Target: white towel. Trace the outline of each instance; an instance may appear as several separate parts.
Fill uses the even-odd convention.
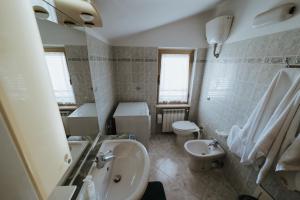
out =
[[[274,124],[270,125],[270,127],[266,132],[265,136],[258,141],[249,156],[250,160],[251,158],[255,159],[255,154],[259,151],[263,153],[264,157],[266,157],[265,161],[258,175],[257,179],[257,183],[261,183],[267,175],[271,168],[275,164],[279,157],[280,150],[285,139],[289,135],[295,135],[297,131],[298,126],[300,122],[300,118],[295,118],[295,115],[299,109],[300,101],[300,89],[291,101],[286,107]],[[291,123],[295,121],[298,123]]]
[[[279,160],[276,166],[276,173],[281,179],[283,184],[290,190],[296,191],[300,191],[300,134],[299,132],[296,140],[295,137],[293,143],[292,141],[292,144],[288,137],[285,139],[285,143],[291,143],[282,155],[281,155]],[[293,133],[290,138],[292,138],[296,136]],[[300,112],[298,112],[298,116],[296,117],[300,118]]]
[[[292,171],[296,172],[300,172],[300,135],[298,135],[298,136],[293,142],[287,149],[280,158],[276,166],[276,172]]]
[[[241,130],[237,125],[233,126],[229,134],[227,141],[230,150],[241,158],[241,163],[246,164],[250,164],[254,163],[263,157],[265,160],[258,176],[257,183],[261,183],[272,165],[280,149],[280,147],[290,127],[291,123],[300,103],[300,69],[283,69],[277,73],[266,92],[250,116],[248,120]]]

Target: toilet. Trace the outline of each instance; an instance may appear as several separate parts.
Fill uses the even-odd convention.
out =
[[[176,142],[179,146],[183,147],[185,142],[189,140],[194,139],[194,135],[193,134],[194,132],[198,132],[199,135],[199,128],[195,123],[188,121],[177,121],[172,124],[173,131],[176,135]]]

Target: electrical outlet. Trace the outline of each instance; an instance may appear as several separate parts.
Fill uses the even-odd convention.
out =
[[[274,200],[274,199],[265,189],[260,186],[257,186],[254,192],[254,195],[253,196],[257,198],[259,200]]]

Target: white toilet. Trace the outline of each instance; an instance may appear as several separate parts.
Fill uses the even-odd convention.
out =
[[[193,134],[194,132],[198,132],[199,135],[199,128],[195,123],[188,121],[177,121],[172,124],[173,131],[176,135],[176,141],[179,146],[183,147],[185,142],[189,140],[194,139],[194,135]]]

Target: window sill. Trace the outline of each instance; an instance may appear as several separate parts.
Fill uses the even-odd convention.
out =
[[[156,108],[190,108],[190,105],[188,104],[158,104],[157,103]]]

